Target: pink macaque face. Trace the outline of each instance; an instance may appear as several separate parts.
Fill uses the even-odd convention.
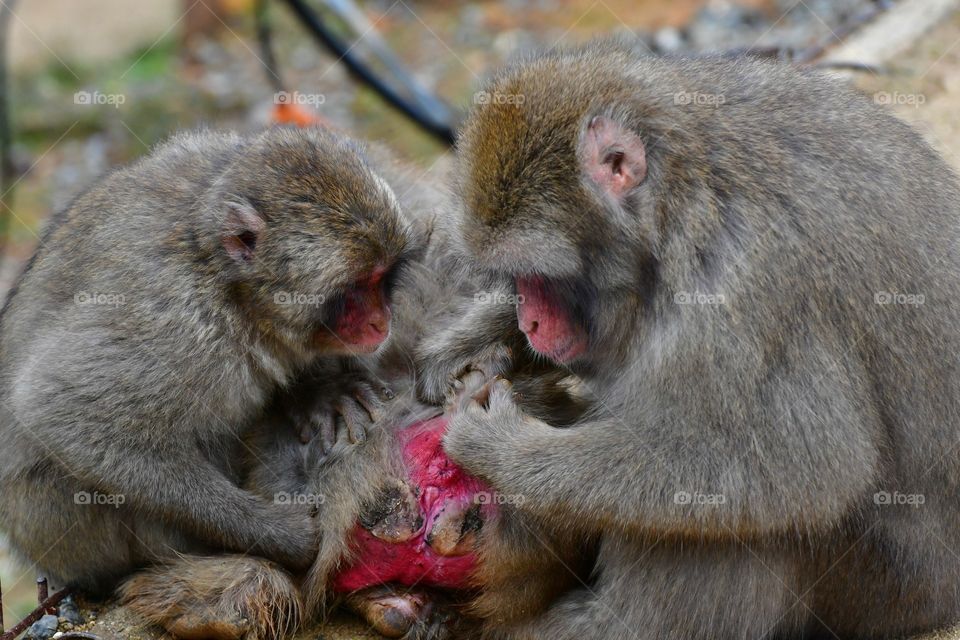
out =
[[[473,543],[481,522],[491,515],[491,489],[480,480],[471,476],[448,458],[441,445],[448,419],[445,415],[412,424],[402,430],[399,437],[408,473],[407,482],[410,492],[406,514],[396,519],[387,518],[372,526],[356,525],[351,542],[356,561],[340,571],[333,580],[334,590],[341,593],[349,593],[387,583],[456,589],[468,587],[476,562]]]
[[[367,278],[358,282],[347,290],[344,296],[343,310],[337,318],[331,331],[320,331],[316,338],[316,345],[330,352],[343,352],[351,354],[373,352],[388,337],[392,315],[385,290],[384,277],[387,269],[378,268]]]
[[[515,280],[518,299],[517,313],[519,326],[534,349],[541,354],[558,363],[565,363],[575,359],[586,351],[588,346],[587,332],[573,317],[561,299],[546,286],[545,280],[539,276],[517,276]]]

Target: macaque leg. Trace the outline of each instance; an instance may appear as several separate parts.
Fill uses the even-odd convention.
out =
[[[259,558],[235,555],[214,557],[186,556],[168,564],[157,566],[134,575],[119,590],[124,604],[151,622],[161,626],[174,636],[188,640],[277,640],[294,632],[301,621],[303,606],[300,594],[290,575],[276,564]]]
[[[570,593],[553,604],[542,616],[509,628],[494,629],[490,637],[514,640],[603,638],[607,640],[748,640],[799,637],[809,614],[801,597],[796,565],[781,551],[770,552],[738,544],[696,545],[651,540],[648,547],[636,541],[608,539],[603,544],[597,566],[604,568],[595,583]]]

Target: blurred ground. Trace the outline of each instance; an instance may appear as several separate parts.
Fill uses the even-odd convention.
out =
[[[109,167],[128,161],[174,130],[204,125],[245,129],[264,125],[274,94],[260,63],[249,16],[250,0],[223,0],[225,25],[184,44],[184,3],[179,0],[154,0],[133,4],[125,0],[29,0],[16,5],[11,37],[13,122],[18,176],[9,229],[9,259],[0,273],[0,292],[34,247],[43,220]],[[580,41],[598,34],[615,33],[643,39],[653,50],[722,50],[759,44],[804,47],[831,41],[838,26],[864,5],[864,0],[746,0],[740,3],[703,0],[513,0],[458,3],[451,0],[370,0],[361,3],[368,17],[422,81],[456,105],[467,107],[478,82],[509,57],[526,49]],[[383,104],[369,89],[358,86],[332,57],[320,51],[279,5],[274,12],[278,54],[289,89],[325,96],[317,110],[332,123],[367,138],[382,140],[427,171],[450,160],[444,148]],[[914,47],[881,70],[856,74],[855,83],[878,100],[888,99],[901,116],[916,125],[956,168],[960,165],[960,17],[954,16],[920,39]],[[0,536],[0,575],[4,588],[4,616],[8,627],[35,606],[34,576],[11,561]],[[96,631],[107,637],[150,636],[122,612],[112,612]],[[343,620],[321,631],[324,639],[369,638],[362,625]],[[76,104],[74,94],[79,91],[123,96],[123,105]],[[185,3],[196,11],[207,7],[202,1]]]

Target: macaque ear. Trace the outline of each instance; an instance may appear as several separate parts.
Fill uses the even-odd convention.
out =
[[[580,144],[579,155],[582,169],[587,176],[617,200],[622,199],[624,195],[637,186],[645,179],[647,168],[645,147],[639,135],[610,118],[603,116],[595,116],[589,122]]]
[[[245,263],[253,260],[259,239],[266,227],[266,223],[253,207],[247,202],[230,201],[225,203],[226,215],[221,234],[221,242],[230,257],[238,262]]]

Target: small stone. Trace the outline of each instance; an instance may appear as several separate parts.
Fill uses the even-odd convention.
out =
[[[659,52],[666,53],[671,53],[679,51],[684,48],[685,42],[682,33],[677,29],[673,27],[664,27],[657,31],[654,37],[654,45]]]
[[[72,626],[83,624],[84,619],[73,597],[68,595],[61,602],[59,608],[59,615],[64,621]]]
[[[57,617],[53,615],[45,615],[28,628],[23,637],[24,640],[49,640],[57,631],[59,621]]]

